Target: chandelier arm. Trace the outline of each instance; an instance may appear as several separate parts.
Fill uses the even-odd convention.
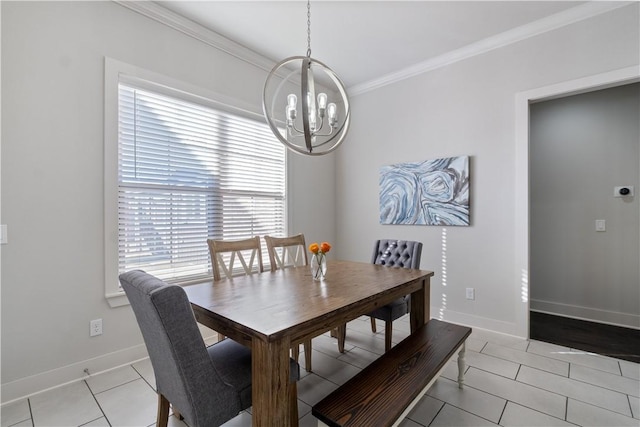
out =
[[[291,133],[292,136],[297,137],[305,135],[303,131],[298,129],[295,125],[294,123],[290,128],[289,126],[290,131],[292,129],[298,134],[295,134]]]

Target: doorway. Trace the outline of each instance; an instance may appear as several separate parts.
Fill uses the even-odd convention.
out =
[[[640,83],[632,83],[533,103],[529,107],[530,138],[529,147],[530,274],[532,279],[530,298],[530,338],[623,358],[640,358],[640,343],[636,329],[640,328],[640,210],[635,190],[638,186],[640,164],[639,97]],[[627,194],[620,194],[623,187]]]
[[[535,285],[535,278],[530,278],[529,251],[529,219],[529,108],[531,103],[584,93],[595,90],[604,89],[640,81],[640,70],[637,66],[633,66],[574,80],[559,83],[518,93],[515,100],[515,186],[516,190],[515,199],[515,246],[513,278],[518,287],[518,292],[514,294],[513,302],[515,307],[514,334],[524,337],[529,337],[529,326],[530,282]]]

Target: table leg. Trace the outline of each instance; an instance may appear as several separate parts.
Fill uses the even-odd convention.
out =
[[[426,277],[423,281],[422,286],[420,289],[411,294],[410,321],[410,328],[412,333],[424,324],[429,321],[430,317],[430,277]]]
[[[263,426],[278,427],[287,426],[298,427],[298,419],[290,420],[291,409],[292,400],[289,395],[291,389],[289,385],[290,373],[289,356],[290,342],[286,337],[280,341],[268,342],[253,339],[252,350],[252,426]]]

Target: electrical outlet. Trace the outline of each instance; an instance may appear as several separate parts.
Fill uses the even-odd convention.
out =
[[[466,288],[466,299],[469,300],[474,300],[475,298],[475,292],[474,288]]]
[[[102,319],[96,319],[90,321],[90,335],[91,337],[95,336],[102,335],[103,332],[103,328]]]

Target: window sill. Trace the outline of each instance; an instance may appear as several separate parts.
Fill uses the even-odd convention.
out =
[[[112,308],[128,305],[130,304],[126,295],[123,290],[119,292],[108,294],[106,294],[106,298],[109,304]]]

